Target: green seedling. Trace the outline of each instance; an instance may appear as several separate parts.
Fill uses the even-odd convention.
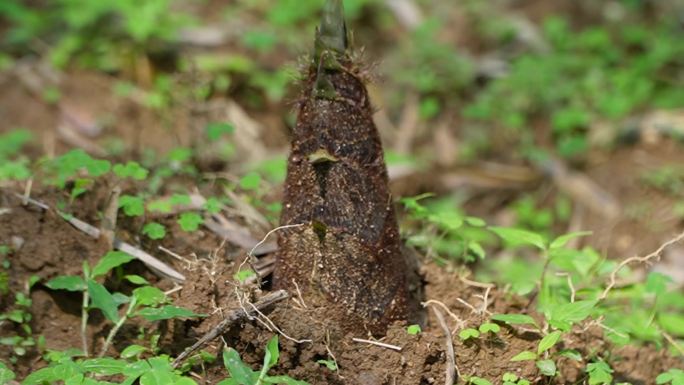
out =
[[[196,317],[203,316],[186,309],[170,305],[166,296],[161,290],[149,285],[142,277],[130,275],[123,277],[132,283],[145,285],[133,290],[132,295],[128,296],[121,293],[112,293],[103,285],[96,280],[106,275],[114,269],[131,261],[134,257],[125,253],[117,251],[109,252],[91,269],[86,261],[83,265],[83,276],[59,276],[47,282],[46,286],[54,290],[65,290],[83,293],[81,330],[82,338],[82,347],[84,354],[88,357],[88,344],[86,334],[89,311],[93,309],[98,309],[104,314],[105,318],[114,324],[107,337],[99,356],[104,355],[119,330],[129,318],[138,316],[150,321],[157,321],[166,319]],[[125,310],[120,315],[119,308],[125,304]]]
[[[420,325],[415,324],[413,325],[409,325],[406,330],[407,330],[407,334],[412,335],[417,335],[421,333],[422,331]]]
[[[466,383],[468,384],[479,385],[493,385],[490,381],[480,377],[474,376],[472,376],[468,378]]]
[[[106,357],[100,358],[79,358],[83,352],[75,351],[66,351],[64,352],[53,352],[48,357],[50,364],[46,367],[33,372],[26,377],[22,383],[24,385],[42,385],[46,383],[59,383],[86,385],[110,385],[111,382],[97,380],[102,376],[120,376],[124,379],[123,384],[131,384],[135,383],[148,384],[197,385],[195,381],[189,377],[182,376],[179,371],[173,369],[170,357],[163,355],[143,360],[135,360],[131,361]]]
[[[519,377],[515,374],[513,373],[507,372],[503,375],[502,379],[503,381],[503,385],[530,385],[529,381]]]
[[[562,331],[554,331],[544,336],[539,342],[536,352],[528,351],[523,351],[512,358],[511,361],[519,361],[536,360],[536,365],[537,367],[543,375],[553,377],[557,371],[556,365],[553,359],[548,358],[549,356],[548,351],[554,347],[560,340],[562,336]]]
[[[199,227],[204,221],[202,217],[199,213],[195,212],[185,212],[180,215],[177,221],[183,231],[190,232],[196,231]]]
[[[31,172],[29,168],[29,162],[27,158],[21,154],[21,150],[31,141],[33,136],[29,131],[22,129],[17,129],[4,134],[0,135],[0,181],[10,180],[26,180],[31,176]]]
[[[254,371],[242,361],[238,352],[231,348],[224,350],[223,355],[223,362],[231,377],[220,381],[217,385],[257,385],[274,384],[297,385],[309,385],[306,382],[293,379],[288,376],[269,376],[268,372],[272,367],[278,363],[279,355],[278,340],[278,336],[276,335],[270,339],[266,347],[264,357],[262,368],[258,371]]]
[[[672,368],[656,377],[656,384],[665,384],[669,383],[672,385],[684,385],[684,371],[680,369]]]
[[[147,236],[151,239],[155,240],[159,240],[164,238],[166,234],[166,230],[163,225],[156,222],[146,223],[142,230],[142,233]]]
[[[603,361],[599,361],[587,364],[586,371],[589,375],[589,385],[601,385],[612,384],[613,379],[612,375],[613,371],[607,363]]]
[[[11,323],[21,331],[17,333],[18,334],[0,337],[0,346],[6,346],[13,352],[9,358],[11,362],[16,362],[18,358],[26,356],[30,349],[44,350],[45,340],[43,336],[34,336],[31,326],[32,316],[30,310],[32,303],[30,296],[31,287],[37,282],[37,278],[33,277],[28,281],[26,292],[19,292],[15,293],[15,299],[13,307],[8,311],[4,313],[0,313],[0,326],[7,322]]]
[[[472,328],[468,328],[461,330],[459,333],[459,338],[464,341],[468,341],[469,340],[478,338],[480,336],[480,332],[476,329]]]
[[[469,262],[485,258],[486,253],[483,244],[491,241],[492,235],[484,228],[485,222],[478,218],[468,216],[447,200],[442,200],[425,204],[422,202],[433,194],[424,194],[419,196],[406,198],[400,200],[407,212],[410,220],[419,223],[416,233],[409,236],[408,243],[437,253],[435,258],[438,262],[445,261],[438,255],[444,255],[456,260],[462,260]]]
[[[481,334],[485,334],[490,333],[493,335],[498,333],[500,330],[500,326],[495,323],[487,322],[482,324],[481,324],[478,329]]]
[[[328,370],[333,371],[333,372],[338,370],[337,363],[333,360],[326,360],[320,359],[316,361],[317,363],[325,366]]]

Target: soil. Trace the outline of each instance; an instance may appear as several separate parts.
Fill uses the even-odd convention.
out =
[[[431,310],[421,333],[408,336],[405,324],[393,324],[381,342],[400,347],[401,351],[353,341],[352,337],[371,338],[346,333],[327,322],[325,305],[312,303],[304,304],[294,298],[270,308],[265,314],[281,331],[281,358],[273,373],[285,374],[316,384],[392,384],[406,385],[443,383],[446,367],[445,335]],[[10,210],[0,217],[0,243],[20,245],[8,256],[11,262],[10,283],[12,291],[21,291],[29,276],[38,275],[43,282],[59,274],[79,274],[82,262],[87,259],[91,264],[107,250],[106,245],[85,235],[52,212],[25,205],[8,190],[3,190],[0,196],[1,206]],[[161,350],[177,355],[221,320],[223,312],[240,307],[236,293],[245,294],[254,301],[262,292],[255,287],[236,286],[232,277],[245,253],[236,253],[220,247],[221,241],[208,234],[195,248],[196,259],[185,263],[154,253],[184,273],[187,279],[182,289],[171,295],[176,304],[210,316],[200,321],[175,321],[159,324]],[[489,292],[486,306],[482,303],[486,289],[463,281],[458,275],[432,263],[427,263],[420,268],[424,281],[425,298],[444,305],[433,305],[441,311],[448,309],[447,323],[452,332],[484,323],[490,313],[523,312],[528,302],[494,289]],[[453,334],[456,364],[461,376],[477,376],[485,378],[500,378],[507,371],[540,383],[544,383],[533,362],[511,362],[510,358],[524,350],[534,350],[540,337],[537,333],[502,325],[502,331],[496,335],[465,343]],[[655,376],[670,368],[684,366],[684,362],[653,346],[615,348],[602,338],[602,331],[597,325],[588,324],[562,342],[564,347],[576,349],[585,355],[595,351],[610,351],[615,378],[635,384],[649,384]],[[31,292],[34,333],[45,335],[48,349],[63,349],[80,346],[80,296],[60,291],[51,291],[38,284]],[[224,335],[225,343],[239,351],[244,361],[256,368],[262,360],[264,347],[275,332],[261,320],[251,320],[235,326]],[[561,358],[558,362],[560,374],[553,383],[580,383],[585,378],[584,364]],[[110,326],[96,311],[87,328],[92,350],[100,347]],[[171,282],[156,277],[141,264],[131,263],[125,269],[145,276],[162,289],[172,288]],[[135,324],[121,333],[110,353],[116,353],[137,340]],[[227,376],[219,365],[208,365],[200,376],[203,383],[211,384]],[[14,367],[20,378],[36,368],[37,356],[33,355],[19,361]],[[188,243],[181,238],[168,237],[165,247],[185,253]],[[334,358],[341,370],[334,373],[316,361]],[[34,198],[52,202],[57,192],[35,193]],[[205,350],[216,353],[223,344],[215,340]],[[0,359],[8,359],[9,350],[0,351]],[[4,310],[10,305],[6,297],[1,304]],[[3,334],[11,332],[4,325]],[[312,340],[297,343],[293,340]],[[83,218],[90,217],[84,210]]]
[[[533,332],[504,325],[499,334],[465,343],[458,338],[458,329],[480,325],[492,313],[526,312],[527,300],[475,285],[445,267],[426,261],[421,268],[425,301],[433,301],[424,312],[426,317],[421,334],[407,335],[405,324],[395,323],[380,342],[400,347],[400,351],[351,340],[371,336],[350,334],[326,322],[327,308],[317,303],[301,303],[295,296],[270,308],[265,314],[280,330],[280,361],[271,374],[286,374],[313,384],[412,385],[443,384],[447,367],[446,336],[435,317],[433,308],[444,312],[454,345],[456,365],[461,377],[474,376],[497,380],[508,371],[539,384],[548,384],[531,361],[511,362],[510,358],[524,350],[535,350],[540,336]],[[47,103],[25,87],[16,85],[13,76],[0,77],[0,134],[20,126],[31,130],[39,140],[29,153],[38,156],[60,153],[74,145],[57,133],[56,126],[64,120],[64,108],[84,122],[98,122],[102,129],[95,142],[102,146],[125,139],[132,151],[121,155],[122,159],[141,154],[146,149],[164,150],[192,143],[203,122],[224,117],[214,112],[200,114],[182,105],[165,117],[150,111],[134,100],[111,98],[111,92],[117,80],[108,75],[80,71],[63,74],[59,84],[63,102],[59,107]],[[31,327],[36,335],[45,335],[47,349],[61,350],[81,346],[80,325],[80,295],[47,289],[42,283],[58,275],[79,274],[84,260],[92,264],[109,249],[104,241],[92,239],[66,222],[54,212],[23,204],[14,194],[23,192],[22,186],[1,186],[0,191],[0,245],[12,245],[14,250],[8,255],[10,294],[0,297],[0,313],[12,308],[14,293],[22,292],[30,276],[38,276],[40,281],[31,291]],[[209,316],[201,320],[161,322],[157,327],[162,352],[176,356],[222,320],[223,313],[241,307],[237,295],[245,295],[253,302],[268,289],[236,284],[233,277],[248,251],[227,243],[204,228],[191,234],[180,231],[172,219],[158,218],[171,233],[161,242],[138,238],[141,222],[119,216],[118,234],[182,272],[187,278],[181,289],[170,294],[175,304]],[[614,259],[650,252],[682,228],[681,218],[671,215],[676,198],[640,183],[639,176],[662,165],[682,164],[681,144],[665,140],[655,144],[641,143],[608,151],[590,160],[584,169],[587,175],[614,196],[627,211],[648,214],[625,216],[611,224],[588,212],[579,227],[595,232],[588,242]],[[664,348],[653,345],[617,347],[606,341],[599,326],[587,322],[562,342],[563,347],[577,349],[584,357],[596,352],[609,352],[615,380],[639,385],[652,384],[657,375],[670,368],[684,368],[683,358],[673,358]],[[252,368],[260,367],[266,343],[275,333],[272,325],[256,319],[242,322],[204,349],[216,354],[224,343],[236,349]],[[258,134],[271,151],[280,151],[287,142],[287,127],[281,118],[292,107],[283,103],[253,117],[269,130]],[[77,199],[71,209],[74,215],[98,227],[109,189],[103,185]],[[555,384],[586,383],[585,363],[561,357]],[[92,352],[100,348],[111,325],[97,312],[93,312],[86,331]],[[139,274],[164,291],[174,289],[174,283],[151,272],[140,262],[127,263],[125,272]],[[134,342],[146,344],[139,335],[136,322],[123,329],[109,352],[115,354]],[[225,369],[218,363],[195,369],[199,383],[212,384],[227,376]],[[53,206],[68,199],[64,192],[36,186],[31,197]],[[43,364],[34,351],[11,366],[20,379]],[[541,19],[549,2],[531,1],[525,12]],[[201,170],[218,172],[230,167],[207,162]],[[332,371],[316,361],[333,359],[338,363],[339,371]],[[18,332],[7,323],[0,325],[0,337]],[[107,285],[124,292],[131,288],[112,280]],[[0,360],[9,363],[10,349],[0,349]],[[160,245],[184,258],[179,260],[159,250]],[[497,211],[483,215],[494,224]],[[225,108],[229,103],[219,100],[217,111]],[[272,192],[268,197],[279,201],[279,192]],[[572,2],[565,1],[563,8],[573,9]],[[253,148],[236,149],[249,155]],[[529,313],[541,321],[539,314]]]

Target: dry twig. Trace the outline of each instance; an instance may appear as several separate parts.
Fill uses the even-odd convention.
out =
[[[172,365],[175,369],[188,357],[193,353],[221,335],[232,325],[246,318],[250,318],[255,312],[266,308],[289,297],[288,293],[282,289],[268,294],[263,297],[252,306],[252,309],[247,309],[241,308],[232,310],[225,315],[223,320],[215,326],[192,345],[184,350],[174,361]]]
[[[439,323],[445,334],[445,343],[447,351],[447,365],[445,379],[445,385],[452,385],[456,382],[457,378],[458,369],[456,365],[455,358],[455,354],[453,344],[452,336],[442,313],[438,308],[433,306],[432,309],[436,316]]]
[[[385,343],[384,343],[377,341],[370,340],[358,338],[353,338],[351,339],[355,342],[364,343],[381,347],[386,348],[397,351],[401,351],[402,347]]]
[[[129,254],[135,257],[145,264],[154,271],[177,282],[184,282],[185,276],[168,265],[144,251],[132,245],[115,238],[112,243],[114,248]],[[73,226],[93,238],[98,239],[101,234],[101,230],[75,217],[56,210],[59,215]],[[45,210],[50,210],[50,206],[44,203],[35,200],[31,198],[26,198],[18,193],[14,195],[22,200],[26,199],[28,202]]]
[[[684,238],[684,231],[676,237],[664,243],[655,251],[643,257],[634,256],[624,260],[610,273],[610,281],[606,288],[598,299],[603,300],[607,297],[610,291],[615,285],[617,281],[617,275],[622,268],[631,263],[648,263],[652,260],[658,261],[663,251],[670,246],[683,240]]]

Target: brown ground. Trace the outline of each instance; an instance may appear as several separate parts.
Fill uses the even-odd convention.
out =
[[[268,316],[284,333],[295,339],[311,339],[315,342],[299,344],[281,337],[281,361],[273,371],[317,384],[418,385],[443,383],[446,366],[445,336],[430,310],[427,324],[420,335],[408,336],[404,324],[392,327],[382,342],[402,347],[401,352],[357,342],[325,323],[324,310],[308,303],[305,309],[291,300],[269,309]],[[652,250],[682,229],[682,219],[671,212],[677,198],[640,184],[640,175],[663,165],[677,165],[684,161],[679,143],[663,140],[656,143],[638,144],[604,152],[588,161],[583,171],[616,198],[627,214],[612,222],[586,210],[579,227],[596,233],[588,242],[611,257],[620,259]],[[137,239],[140,223],[121,218],[121,234],[184,273],[188,277],[183,289],[173,294],[174,303],[211,316],[201,322],[168,322],[160,326],[162,351],[176,355],[219,321],[223,312],[238,307],[232,276],[247,252],[230,245],[221,246],[221,240],[205,229],[190,235],[173,228],[173,220],[163,221],[172,233],[160,243]],[[80,72],[65,74],[61,81],[62,107],[86,121],[102,121],[104,130],[96,137],[99,144],[126,137],[135,154],[146,147],[164,151],[175,146],[191,144],[203,122],[226,118],[214,110],[197,113],[186,106],[176,107],[170,117],[151,112],[133,100],[110,97],[115,80],[105,75]],[[29,276],[38,275],[42,282],[59,275],[80,273],[83,260],[93,262],[105,253],[108,246],[81,233],[54,213],[21,204],[12,194],[20,191],[19,186],[0,187],[0,208],[10,209],[0,215],[0,244],[22,244],[10,256],[10,290],[21,291]],[[505,372],[512,372],[538,383],[544,383],[532,362],[509,362],[509,358],[524,350],[534,350],[540,336],[503,326],[501,334],[465,344],[454,335],[456,362],[461,375],[497,379]],[[47,104],[10,74],[0,78],[0,133],[22,126],[35,132],[38,144],[30,150],[33,155],[54,154],[72,146],[55,129],[63,119],[63,110]],[[527,302],[494,289],[489,295],[490,302],[482,313],[484,289],[464,284],[457,275],[428,262],[423,268],[426,299],[441,301],[467,327],[479,325],[489,313],[520,312]],[[571,336],[562,343],[583,353],[610,350],[615,380],[650,385],[657,375],[672,367],[684,368],[684,362],[653,346],[614,348],[602,336],[600,328],[588,324],[586,329]],[[39,284],[31,291],[34,333],[45,335],[48,349],[79,348],[80,296],[68,293],[51,291]],[[225,335],[225,342],[237,350],[254,369],[262,362],[263,348],[273,333],[254,320],[235,327]],[[280,119],[289,106],[279,106],[252,117],[270,129],[259,137],[273,150],[286,144],[286,126]],[[100,188],[78,199],[73,214],[97,226],[99,213],[105,205],[106,189]],[[584,382],[584,364],[561,358],[556,385]],[[100,347],[110,326],[94,311],[87,332],[93,348]],[[134,262],[125,267],[165,290],[174,287],[170,281],[158,278],[140,263]],[[34,353],[13,366],[21,379],[41,362]],[[111,353],[136,342],[137,329],[132,326],[122,332]],[[38,189],[31,196],[51,204],[66,199],[63,192]],[[207,385],[227,376],[224,368],[214,364],[200,376]],[[180,263],[157,250],[159,244],[187,258],[190,263]],[[336,358],[340,371],[333,373],[315,361]],[[543,1],[531,2],[532,15],[545,14]],[[13,295],[0,297],[0,313],[10,307]],[[447,322],[452,331],[461,329],[459,323],[447,315]],[[500,190],[483,194],[500,201]],[[3,324],[0,330],[2,336],[15,332]],[[499,212],[488,212],[486,216],[494,224]],[[459,298],[482,311],[474,312],[460,302]],[[227,100],[219,99],[216,110],[227,107]],[[674,253],[666,257],[681,262],[681,253]],[[207,349],[215,353],[220,347],[217,341]],[[5,361],[10,351],[0,350],[0,359]],[[535,188],[554,190],[549,182]],[[255,288],[236,288],[257,295]],[[396,184],[396,196],[406,191]],[[258,149],[237,149],[247,154]],[[508,195],[530,192],[517,190]]]
[[[274,371],[317,384],[442,384],[446,366],[445,335],[432,314],[422,333],[414,336],[408,335],[404,325],[395,325],[381,341],[402,347],[401,352],[351,341],[352,335],[346,335],[326,323],[325,309],[309,303],[305,309],[292,300],[275,306],[268,314],[273,323],[292,339],[312,339],[313,343],[296,343],[281,337],[281,361]],[[24,206],[7,190],[2,190],[0,201],[10,212],[0,216],[0,244],[21,238],[24,244],[10,255],[12,290],[19,290],[30,275],[38,275],[42,282],[59,274],[78,274],[83,260],[93,261],[106,251],[103,243],[89,238],[52,213]],[[175,304],[212,315],[201,323],[176,321],[160,325],[162,349],[176,355],[221,319],[221,311],[237,308],[236,290],[245,291],[249,288],[236,288],[231,278],[237,267],[235,261],[243,257],[222,249],[211,258],[206,257],[220,245],[220,240],[208,235],[193,249],[199,259],[185,266],[176,264],[187,276],[187,282],[181,291],[173,295]],[[454,336],[456,362],[462,376],[477,376],[492,379],[500,378],[506,372],[512,372],[542,384],[533,362],[509,362],[511,357],[523,350],[535,350],[539,335],[504,326],[498,335],[464,343]],[[449,273],[432,263],[423,266],[426,298],[441,302],[468,327],[476,326],[486,320],[488,312],[520,312],[526,305],[525,301],[493,290],[485,314],[481,312],[484,289],[464,284],[455,273]],[[660,373],[672,367],[684,367],[683,362],[652,346],[613,349],[603,338],[599,327],[588,325],[587,329],[572,335],[562,343],[585,354],[595,351],[611,351],[615,378],[635,384],[649,384]],[[62,349],[79,346],[80,296],[66,293],[50,291],[39,285],[32,292],[34,321],[32,325],[36,334],[46,335],[48,349]],[[225,342],[239,351],[245,361],[256,367],[262,360],[264,346],[273,333],[255,321],[247,321],[225,334]],[[584,375],[582,363],[562,358],[558,363],[561,376],[555,379],[556,384],[581,382]],[[89,336],[95,348],[101,344],[109,326],[100,316],[94,316],[90,321]],[[36,367],[37,357],[30,356],[15,365],[20,378]],[[136,339],[135,327],[122,332],[114,348],[119,351]],[[222,368],[210,366],[202,376],[206,384],[227,376]],[[183,240],[167,237],[166,247],[185,255],[191,251]],[[341,370],[335,374],[315,361],[329,359],[333,354]],[[143,266],[134,263],[126,268],[156,280]],[[459,330],[459,323],[447,315],[447,322],[452,330]],[[171,287],[169,281],[161,280],[155,284],[164,290]],[[54,193],[34,196],[49,202]],[[206,349],[214,352],[221,346],[216,342]],[[462,304],[458,298],[472,305],[477,312]],[[2,351],[0,358],[7,358],[8,351]]]

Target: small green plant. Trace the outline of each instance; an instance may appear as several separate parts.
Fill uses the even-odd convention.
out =
[[[154,0],[141,4],[131,0],[119,1],[107,1],[99,3],[82,2],[77,0],[59,0],[51,7],[34,7],[17,0],[8,0],[0,5],[0,10],[9,23],[8,32],[4,37],[2,43],[15,51],[26,52],[26,48],[36,41],[45,41],[48,48],[46,54],[54,66],[61,68],[72,62],[86,67],[109,71],[120,69],[131,54],[140,54],[148,51],[161,42],[173,42],[179,29],[192,23],[192,19],[184,13],[172,11],[171,0]],[[118,22],[106,22],[114,20]]]
[[[530,385],[529,381],[519,377],[516,374],[508,372],[503,375],[502,379],[503,381],[503,385]]]
[[[121,293],[112,293],[97,280],[126,263],[130,262],[134,257],[125,253],[117,251],[109,252],[91,269],[86,261],[83,265],[83,276],[59,276],[47,282],[46,286],[54,290],[65,290],[83,293],[81,333],[83,353],[88,357],[88,343],[86,337],[86,333],[89,311],[93,309],[99,309],[104,315],[106,319],[113,323],[99,356],[104,355],[119,330],[129,318],[139,316],[149,321],[156,321],[174,318],[201,317],[201,314],[196,314],[189,310],[168,304],[168,299],[162,291],[152,286],[149,286],[144,278],[134,275],[124,275],[124,279],[135,285],[142,285],[133,290],[129,297]],[[125,304],[125,310],[120,315],[119,308]]]
[[[1,361],[0,362],[0,384],[6,384],[11,383],[12,379],[13,381],[16,376],[15,373],[11,370]]]
[[[0,182],[7,180],[23,180],[28,179],[31,175],[28,158],[20,153],[24,146],[32,140],[32,134],[28,131],[23,129],[19,129],[0,135]]]
[[[254,371],[242,361],[238,352],[231,348],[224,350],[223,355],[224,364],[229,372],[231,377],[221,381],[217,385],[255,385],[274,384],[297,385],[308,385],[306,382],[293,379],[288,376],[269,376],[268,372],[273,366],[277,364],[279,357],[278,336],[276,335],[270,339],[266,347],[264,357],[262,368],[258,371]]]
[[[465,328],[459,332],[459,338],[464,341],[468,341],[469,340],[478,338],[480,336],[480,332],[476,329],[472,328]]]
[[[26,285],[25,292],[16,292],[14,304],[11,309],[4,313],[0,313],[0,326],[7,322],[11,322],[20,331],[13,335],[0,337],[0,346],[6,346],[11,349],[12,353],[9,361],[16,362],[19,357],[26,356],[30,349],[35,349],[40,350],[44,349],[45,341],[43,336],[34,336],[31,326],[32,315],[30,311],[32,303],[30,296],[31,287],[39,280],[35,276],[30,278]]]
[[[485,229],[485,222],[481,219],[464,215],[460,210],[455,207],[451,201],[444,200],[423,204],[423,200],[432,196],[432,194],[424,194],[419,196],[404,198],[400,200],[409,214],[410,220],[422,224],[418,229],[416,234],[411,234],[408,240],[409,244],[434,251],[433,257],[439,262],[446,261],[441,256],[447,256],[457,260],[471,262],[485,257],[485,251],[482,245],[490,242],[493,238],[490,232]]]
[[[164,226],[156,222],[152,222],[146,224],[143,228],[142,233],[147,236],[151,239],[155,240],[159,240],[164,238],[166,234],[166,230]]]
[[[317,363],[325,366],[328,370],[333,371],[333,372],[338,370],[337,363],[333,360],[327,359],[329,360],[320,359],[316,361]]]
[[[587,364],[586,371],[589,375],[589,385],[602,385],[611,384],[613,379],[612,375],[613,371],[609,365],[604,361],[598,361]]]
[[[466,383],[468,384],[479,385],[492,385],[492,383],[490,381],[480,377],[474,376],[472,376],[468,378]]]
[[[409,325],[406,330],[407,330],[407,334],[412,335],[417,335],[421,333],[422,331],[420,325],[414,324],[413,325]]]
[[[126,385],[138,382],[143,384],[197,385],[195,381],[188,377],[182,376],[178,370],[174,370],[171,365],[171,357],[162,355],[143,360],[133,359],[116,359],[108,357],[98,358],[81,358],[82,352],[72,349],[64,351],[52,351],[48,353],[47,360],[51,363],[46,367],[35,371],[27,376],[21,384],[26,385],[42,385],[46,383],[52,383],[63,382],[67,384],[108,385],[112,382],[98,380],[103,376],[122,376]]]
[[[656,377],[656,384],[665,384],[669,383],[672,385],[684,385],[684,371],[680,369],[672,368]]]
[[[9,246],[4,245],[0,245],[0,297],[9,294],[10,290],[10,278],[9,270],[11,266],[10,259],[9,261],[8,256],[11,250]]]

